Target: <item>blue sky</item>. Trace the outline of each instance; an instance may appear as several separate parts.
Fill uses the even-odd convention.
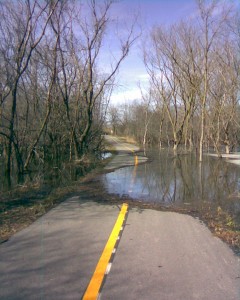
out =
[[[132,48],[128,56],[122,64],[117,77],[117,86],[114,90],[111,99],[112,104],[129,102],[140,98],[141,94],[138,86],[139,82],[143,88],[147,86],[148,78],[142,59],[142,45],[147,39],[150,29],[155,25],[159,25],[163,24],[167,25],[173,23],[182,18],[187,17],[194,13],[196,6],[196,0],[122,0],[118,3],[114,4],[111,11],[111,15],[118,20],[119,24],[124,28],[128,27],[136,15],[138,16],[138,23],[142,30],[142,35]],[[110,34],[105,45],[106,55],[103,61],[103,69],[109,63],[109,57],[118,56],[118,46],[115,32]],[[111,53],[109,56],[108,49]]]
[[[196,15],[197,5],[195,0],[120,0],[119,2],[114,4],[111,11],[111,15],[113,18],[118,20],[119,26],[117,33],[115,28],[114,32],[110,30],[110,34],[107,38],[104,48],[105,53],[102,62],[101,67],[106,70],[112,57],[117,57],[119,53],[118,50],[117,35],[124,36],[124,30],[129,26],[136,15],[138,15],[138,23],[142,30],[142,35],[132,48],[128,56],[122,64],[117,77],[117,87],[112,94],[111,101],[112,104],[121,103],[125,103],[142,97],[138,85],[140,81],[142,88],[147,87],[148,78],[142,59],[142,44],[146,42],[151,28],[156,25],[170,25],[181,19],[193,17]],[[238,3],[240,0],[228,0],[229,2],[234,1]]]

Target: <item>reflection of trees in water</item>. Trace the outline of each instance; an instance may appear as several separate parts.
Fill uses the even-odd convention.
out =
[[[186,203],[200,205],[203,201],[222,206],[229,206],[229,203],[226,203],[229,196],[237,190],[237,185],[239,174],[239,169],[235,166],[224,161],[207,157],[206,156],[202,164],[198,162],[195,156],[191,154],[174,156],[170,153],[163,151],[159,153],[154,154],[154,159],[152,163],[144,165],[143,169],[138,169],[138,181],[141,177],[142,187],[142,193],[148,194],[149,200],[153,200],[158,202],[180,204]]]
[[[38,186],[40,187],[46,185],[53,187],[63,186],[67,186],[73,182],[78,180],[81,177],[88,172],[92,165],[87,166],[68,163],[60,163],[53,166],[50,162],[49,164],[46,164],[31,172],[30,171],[25,174],[18,174],[16,173],[11,175],[11,181],[13,186],[17,188],[23,186]],[[3,192],[8,191],[8,186],[7,181],[9,177],[5,176],[4,168],[1,168],[1,160],[0,162],[0,193]]]
[[[177,177],[174,159],[169,158],[164,160],[161,153],[157,153],[152,163],[144,165],[144,172],[140,169],[138,172],[138,176],[141,176],[143,188],[142,189],[143,194],[148,194],[149,200],[160,201],[166,203],[171,203],[176,201],[177,181]]]

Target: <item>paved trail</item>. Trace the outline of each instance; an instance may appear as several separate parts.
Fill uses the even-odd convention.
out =
[[[135,209],[130,208],[120,241],[114,257],[110,272],[106,277],[101,293],[101,300],[108,299],[184,300],[192,300],[196,299],[207,300],[240,300],[240,277],[239,258],[221,241],[210,233],[206,226],[190,216],[174,213]],[[81,299],[90,280],[120,211],[120,206],[100,204],[85,200],[83,196],[69,199],[52,210],[29,227],[15,235],[7,242],[0,245],[0,299],[59,299]]]
[[[133,300],[137,299],[172,300],[189,300],[198,299],[221,300],[240,299],[239,261],[232,253],[227,246],[217,238],[213,237],[209,230],[197,220],[189,216],[174,213],[132,209],[129,214],[126,226],[113,263],[111,271],[107,277],[103,290],[101,299],[126,299]]]
[[[120,141],[118,138],[110,136],[105,136],[106,141],[111,144],[118,153],[119,154],[113,157],[113,158],[108,165],[104,166],[106,170],[112,170],[125,166],[130,166],[135,165],[141,163],[145,163],[148,159],[147,157],[138,155],[137,152],[140,148],[137,146],[124,142]]]

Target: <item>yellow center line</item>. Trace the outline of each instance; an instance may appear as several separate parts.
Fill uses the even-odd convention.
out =
[[[92,300],[97,299],[100,290],[105,274],[108,264],[110,260],[117,240],[123,224],[128,207],[128,204],[124,203],[119,214],[116,222],[110,235],[106,245],[99,260],[93,275],[88,286],[86,291],[82,299],[85,300]]]
[[[135,162],[134,160],[135,166],[138,165],[138,157],[139,156],[135,155]]]

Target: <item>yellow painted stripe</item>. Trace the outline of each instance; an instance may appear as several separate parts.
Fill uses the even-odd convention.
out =
[[[135,159],[135,166],[138,165],[138,156],[136,154]]]
[[[86,291],[82,299],[85,300],[93,300],[97,299],[102,283],[104,278],[105,272],[111,257],[114,248],[120,232],[127,212],[128,206],[128,204],[124,203],[122,207],[116,222],[105,247],[99,260],[93,275],[88,286]]]

